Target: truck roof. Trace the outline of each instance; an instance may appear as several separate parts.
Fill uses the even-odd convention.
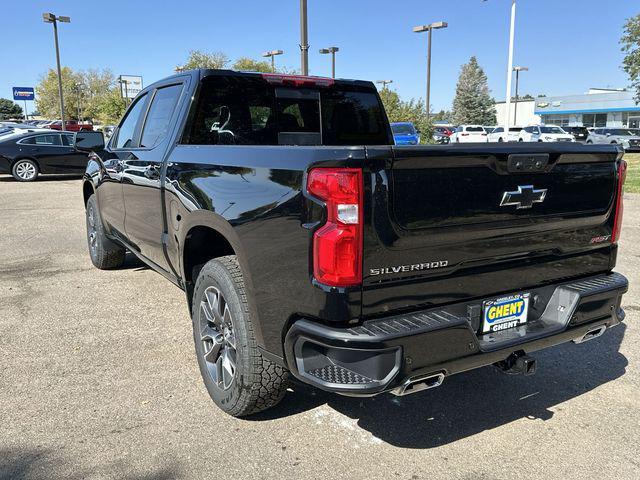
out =
[[[296,86],[321,86],[342,85],[347,86],[349,85],[376,89],[374,83],[370,81],[350,79],[334,79],[329,77],[311,76],[305,76],[293,74],[270,73],[238,71],[227,69],[195,69],[191,70],[186,70],[164,78],[145,87],[142,91],[146,91],[153,88],[157,84],[164,83],[169,79],[189,75],[199,80],[209,76],[245,76],[262,77],[273,83],[278,83]]]

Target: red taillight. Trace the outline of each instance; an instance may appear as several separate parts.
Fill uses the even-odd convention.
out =
[[[627,162],[621,159],[618,168],[618,174],[617,197],[616,207],[614,219],[614,225],[612,235],[612,243],[615,243],[619,240],[621,231],[623,214],[623,191],[624,183],[626,178]]]
[[[326,203],[327,215],[327,222],[315,232],[313,242],[313,263],[314,277],[321,283],[331,286],[349,286],[361,284],[362,278],[362,174],[361,169],[343,168],[316,168],[310,171],[307,181],[307,189],[310,194]]]

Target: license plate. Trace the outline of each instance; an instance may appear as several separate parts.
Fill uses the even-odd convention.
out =
[[[530,293],[524,293],[507,296],[483,302],[483,333],[496,332],[515,327],[526,323],[528,312]]]

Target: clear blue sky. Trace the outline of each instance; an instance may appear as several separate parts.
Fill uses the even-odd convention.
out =
[[[185,60],[190,49],[226,52],[233,59],[243,55],[257,57],[266,49],[283,49],[286,53],[276,61],[299,69],[299,2],[295,0],[262,1],[226,0],[153,1],[117,0],[102,2],[88,0],[46,1],[4,1],[2,6],[3,26],[0,54],[0,96],[11,98],[11,86],[34,86],[42,73],[55,65],[52,26],[41,21],[42,11],[72,17],[72,24],[60,24],[61,61],[74,69],[109,68],[116,74],[138,74],[143,76],[145,85],[172,73],[174,67]],[[487,74],[493,97],[504,100],[510,0],[411,0],[403,1],[355,0],[309,0],[310,74],[330,76],[330,59],[317,53],[319,48],[334,45],[341,47],[337,59],[337,77],[370,79],[393,79],[393,87],[404,97],[424,97],[426,75],[426,34],[414,34],[410,29],[414,25],[441,20],[449,22],[449,28],[434,32],[432,83],[432,105],[437,109],[450,107],[460,66],[475,54]],[[618,42],[625,19],[640,12],[640,2],[633,0],[518,0],[516,34],[515,63],[531,67],[521,78],[521,93],[556,95],[581,93],[593,86],[625,87],[629,81],[620,67],[622,57]]]

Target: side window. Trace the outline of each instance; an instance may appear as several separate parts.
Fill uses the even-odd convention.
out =
[[[147,101],[147,94],[146,94],[139,98],[130,110],[125,118],[121,123],[118,129],[117,136],[112,144],[113,148],[128,148],[137,147],[135,136],[136,136],[136,128],[141,115],[143,114]]]
[[[29,137],[19,141],[18,143],[26,145],[34,145],[35,143],[35,137]]]
[[[53,146],[61,146],[60,135],[58,134],[51,134],[49,135],[39,135],[34,137],[34,144],[39,145],[48,146],[46,145]]]
[[[62,134],[62,145],[65,146],[72,146],[74,145],[74,141],[73,135]]]
[[[168,133],[171,119],[179,98],[182,88],[182,84],[178,84],[157,89],[152,101],[145,123],[140,143],[141,147],[151,148],[157,145],[165,138]]]
[[[503,132],[503,127],[499,127],[495,129],[492,133],[499,133]]]

